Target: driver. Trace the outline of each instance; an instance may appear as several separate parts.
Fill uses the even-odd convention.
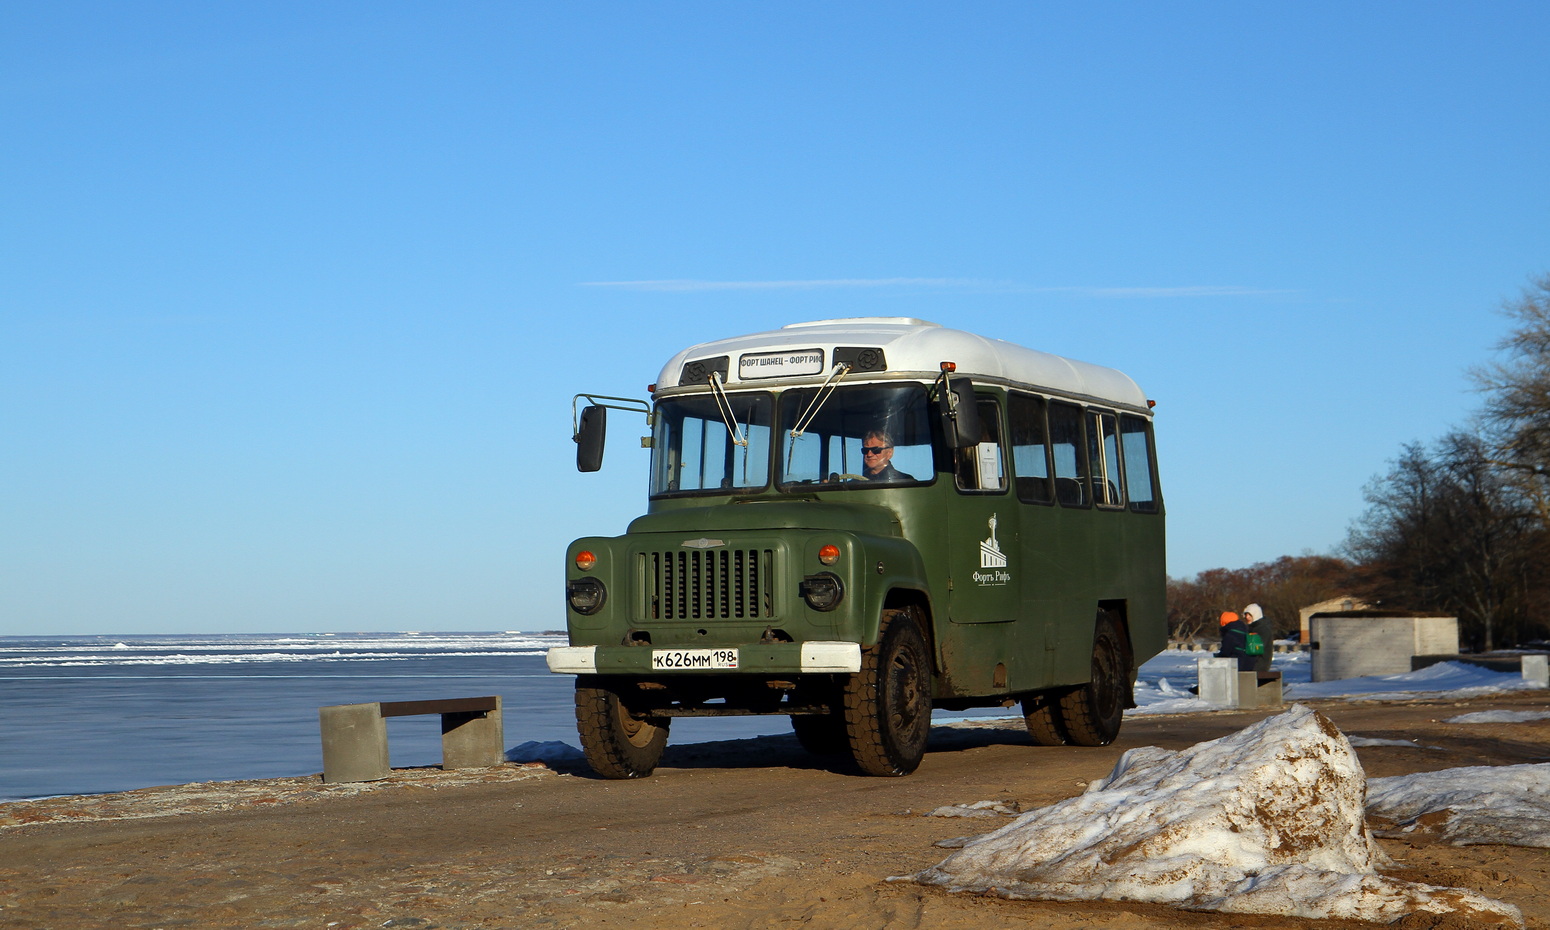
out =
[[[891,465],[894,447],[893,439],[888,432],[881,430],[871,430],[864,435],[862,448],[863,462],[863,473],[869,481],[912,481],[913,477],[898,470]]]

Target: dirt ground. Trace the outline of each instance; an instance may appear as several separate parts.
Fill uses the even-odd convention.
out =
[[[1357,923],[1185,912],[1151,904],[1021,902],[963,895],[886,879],[930,866],[949,854],[934,841],[991,830],[1005,821],[925,817],[937,807],[995,799],[1033,809],[1075,795],[1111,769],[1123,750],[1147,744],[1179,749],[1235,731],[1269,714],[1268,710],[1129,719],[1117,744],[1102,749],[1033,747],[1019,728],[936,728],[921,770],[904,779],[865,778],[805,754],[791,737],[670,747],[664,766],[649,780],[601,781],[585,770],[511,765],[478,771],[398,770],[383,783],[326,786],[316,777],[156,788],[119,794],[0,804],[0,926],[7,928],[365,928],[687,927],[742,928],[1108,928],[1112,930],[1254,927],[1371,927]],[[1419,748],[1381,746],[1357,749],[1370,778],[1472,765],[1550,761],[1550,724],[1460,725],[1440,722],[1469,710],[1550,708],[1550,694],[1529,692],[1459,701],[1311,702],[1351,736],[1414,740]],[[1530,928],[1550,928],[1550,850],[1494,846],[1451,847],[1412,840],[1381,840],[1403,879],[1472,889],[1521,907]],[[1400,924],[1406,930],[1464,927],[1459,921],[1416,915]]]

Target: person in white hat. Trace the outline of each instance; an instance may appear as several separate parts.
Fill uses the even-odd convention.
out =
[[[1270,673],[1274,638],[1273,624],[1264,617],[1264,612],[1258,603],[1250,603],[1241,613],[1249,634],[1258,636],[1263,647],[1261,652],[1256,656],[1253,670],[1262,675]]]

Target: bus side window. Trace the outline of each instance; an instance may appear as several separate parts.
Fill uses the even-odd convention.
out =
[[[1117,420],[1115,414],[1101,411],[1089,410],[1087,416],[1087,437],[1095,503],[1100,507],[1112,509],[1124,506],[1125,500],[1121,491],[1122,481]]]
[[[1009,395],[1009,416],[1013,450],[1013,461],[1018,498],[1023,502],[1047,504],[1055,501],[1050,481],[1049,450],[1046,440],[1045,405],[1043,398],[1017,393]]]
[[[1082,410],[1075,405],[1052,400],[1048,409],[1050,432],[1049,441],[1054,468],[1056,499],[1064,507],[1086,507],[1090,504],[1087,495],[1086,450],[1082,440]]]
[[[1126,415],[1121,417],[1121,441],[1131,510],[1138,512],[1155,513],[1159,510],[1153,477],[1151,432],[1146,420],[1138,416]]]
[[[1007,478],[1002,456],[1000,441],[1001,436],[999,408],[994,398],[980,397],[978,401],[978,410],[982,428],[981,441],[977,444],[957,451],[957,487],[964,491],[1004,491],[1007,486]]]

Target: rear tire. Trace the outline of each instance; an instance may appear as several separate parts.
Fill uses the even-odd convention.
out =
[[[1110,744],[1118,735],[1123,717],[1123,710],[1130,702],[1130,684],[1128,654],[1118,626],[1110,614],[1100,610],[1096,621],[1090,681],[1062,696],[1059,701],[1059,716],[1065,727],[1067,739],[1075,745],[1096,747]]]
[[[884,610],[879,642],[863,651],[861,671],[850,676],[844,685],[843,709],[852,757],[865,774],[877,776],[903,776],[915,771],[923,757],[930,730],[932,673],[930,651],[924,634],[912,610]]]
[[[595,772],[604,778],[617,779],[639,778],[649,776],[661,759],[667,743],[670,719],[635,715],[621,699],[617,690],[605,686],[594,679],[579,676],[575,691],[575,705],[578,731],[586,759]]]
[[[1069,741],[1067,732],[1059,711],[1060,694],[1047,691],[1025,696],[1021,703],[1026,728],[1033,743],[1040,746],[1063,746]]]

